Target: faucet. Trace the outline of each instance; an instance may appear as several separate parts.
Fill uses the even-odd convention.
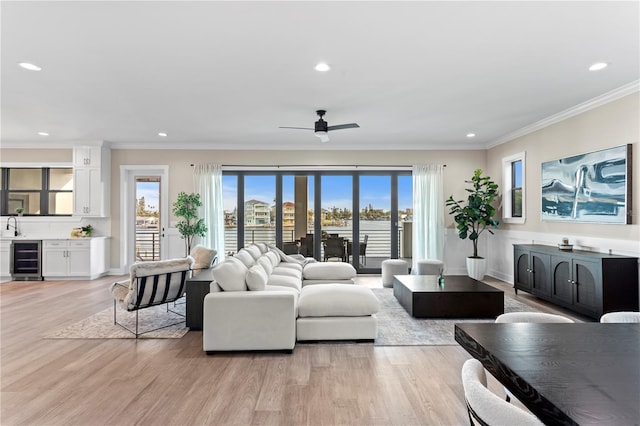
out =
[[[6,230],[9,230],[10,228],[10,224],[9,222],[12,218],[14,221],[14,226],[13,224],[14,232],[14,236],[18,236],[17,220],[15,216],[10,216],[7,220]]]

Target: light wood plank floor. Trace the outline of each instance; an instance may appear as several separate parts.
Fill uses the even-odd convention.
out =
[[[0,285],[1,331],[1,425],[120,425],[139,424],[162,425],[385,425],[457,425],[468,424],[460,377],[461,365],[470,356],[458,346],[378,347],[367,344],[298,345],[292,354],[272,353],[238,353],[207,356],[202,350],[202,332],[190,332],[181,339],[110,339],[76,340],[42,339],[45,333],[74,323],[112,305],[108,289],[117,276],[90,281],[11,282]],[[560,312],[521,292],[517,299],[551,312]],[[358,277],[359,284],[371,287],[381,287],[380,276]],[[491,284],[504,289],[506,297],[514,295],[510,285],[491,279]],[[499,394],[501,388],[493,379],[489,386]]]

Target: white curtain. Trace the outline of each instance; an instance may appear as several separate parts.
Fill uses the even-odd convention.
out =
[[[196,164],[194,167],[194,186],[196,193],[200,194],[202,204],[201,213],[207,227],[207,231],[204,237],[199,240],[201,244],[217,251],[218,262],[223,261],[225,252],[224,245],[224,217],[223,204],[222,181],[222,166],[217,164]]]
[[[438,165],[423,164],[413,166],[412,174],[413,182],[413,223],[412,246],[412,272],[417,271],[417,261],[424,259],[436,259],[443,260],[444,246],[444,211],[443,170],[444,166]]]

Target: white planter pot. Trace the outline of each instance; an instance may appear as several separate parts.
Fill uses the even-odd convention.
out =
[[[486,269],[486,259],[482,258],[475,258],[467,257],[466,260],[468,275],[470,277],[477,280],[481,280],[484,278]]]

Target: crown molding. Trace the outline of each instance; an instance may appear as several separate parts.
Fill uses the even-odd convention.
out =
[[[71,149],[78,146],[103,146],[108,148],[111,147],[111,143],[106,141],[93,140],[79,141],[48,141],[34,140],[32,141],[4,141],[0,142],[0,148],[21,149]]]
[[[542,129],[588,111],[617,100],[634,93],[640,91],[640,79],[634,81],[608,92],[548,117],[503,136],[486,144],[487,149],[497,146]]]

